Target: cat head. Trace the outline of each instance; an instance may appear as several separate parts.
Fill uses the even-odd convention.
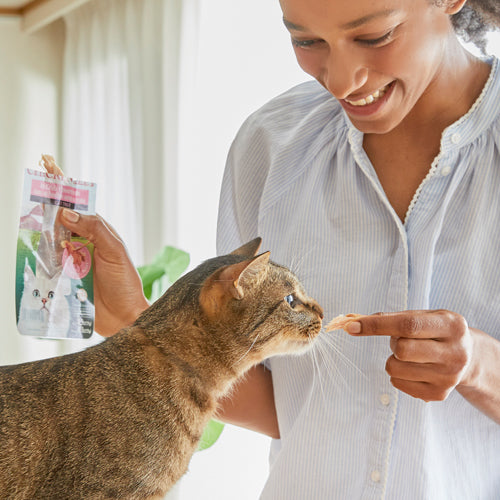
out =
[[[209,346],[227,358],[228,364],[241,363],[245,369],[273,355],[297,353],[307,350],[320,331],[323,312],[320,306],[308,296],[298,279],[290,270],[271,261],[269,252],[257,255],[262,240],[258,237],[230,254],[208,260],[178,280],[144,317],[149,321],[155,316],[159,322],[160,315],[181,316],[185,327],[189,325],[201,332],[196,337],[201,345]],[[197,350],[193,345],[193,336],[184,335],[186,349]],[[146,326],[140,318],[142,325]]]
[[[40,268],[38,269],[36,275],[26,259],[24,271],[23,275],[24,279],[24,284],[22,300],[23,300],[23,307],[35,310],[43,310],[50,311],[53,302],[57,295],[63,296],[70,293],[70,284],[69,279],[61,274],[61,271],[57,272],[54,276],[50,277]]]

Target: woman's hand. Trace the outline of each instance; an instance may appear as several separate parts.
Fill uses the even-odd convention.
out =
[[[114,229],[99,216],[86,216],[64,208],[59,214],[60,222],[73,232],[89,240],[94,246],[94,299],[96,315],[95,322],[95,329],[100,335],[111,336],[122,328],[133,323],[140,313],[149,306],[143,292],[142,283],[138,273],[129,256],[124,243]]]
[[[455,388],[470,402],[496,421],[500,423],[500,375],[498,368],[500,361],[500,342],[480,331],[469,327],[465,319],[459,314],[445,310],[433,311],[407,311],[395,313],[383,313],[366,316],[348,324],[345,329],[353,336],[380,335],[390,336],[390,347],[393,353],[388,359],[385,367],[394,387],[414,397],[427,401],[444,401]]]

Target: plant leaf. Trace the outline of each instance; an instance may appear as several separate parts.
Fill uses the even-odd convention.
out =
[[[138,267],[138,271],[142,281],[145,296],[149,301],[152,296],[153,284],[160,279],[165,275],[165,271],[162,267],[151,264]]]
[[[171,284],[175,282],[189,266],[190,260],[189,253],[171,246],[165,246],[161,252],[156,255],[152,263],[153,266],[162,268],[168,279]]]
[[[199,443],[198,447],[198,451],[201,451],[207,449],[215,443],[219,437],[224,427],[224,424],[212,419],[205,428]]]

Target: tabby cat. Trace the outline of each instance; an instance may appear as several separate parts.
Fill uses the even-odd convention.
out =
[[[160,499],[185,472],[205,426],[216,410],[218,400],[246,370],[270,356],[305,351],[320,331],[323,314],[321,307],[306,295],[301,285],[291,272],[269,260],[269,252],[256,256],[261,240],[256,238],[231,254],[209,260],[177,281],[160,299],[140,315],[136,322],[103,342],[84,351],[56,358],[0,368],[0,497],[7,499],[93,500],[102,499]]]

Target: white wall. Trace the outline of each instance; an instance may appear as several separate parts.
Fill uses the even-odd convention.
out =
[[[254,0],[245,2],[230,0],[199,1],[200,7],[197,33],[187,33],[189,39],[182,42],[198,45],[196,60],[181,60],[181,85],[180,113],[181,123],[179,153],[179,245],[191,253],[192,259],[195,263],[215,255],[216,220],[220,186],[226,158],[231,143],[238,129],[246,117],[270,99],[297,83],[310,79],[297,65],[290,42],[289,34],[284,28],[278,0]],[[188,5],[192,0],[182,0]]]
[[[2,319],[0,331],[0,365],[43,357],[48,347],[47,342],[21,337],[17,332],[15,323],[14,280],[15,257],[23,173],[24,169],[36,166],[42,152],[57,154],[59,146],[59,104],[62,54],[64,35],[62,23],[55,23],[33,35],[26,35],[21,31],[19,19],[0,17],[0,161],[0,196],[1,200],[0,223],[1,244],[0,249],[0,315]]]

